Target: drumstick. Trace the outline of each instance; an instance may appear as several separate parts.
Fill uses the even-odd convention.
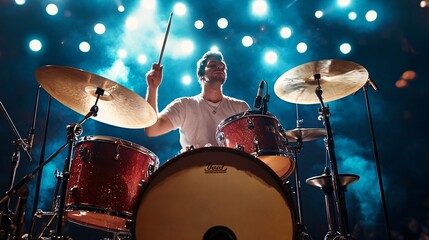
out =
[[[163,43],[160,54],[158,62],[158,65],[162,64],[161,63],[161,59],[162,61],[163,54],[167,40],[170,28],[172,16],[173,16],[173,12],[171,12],[170,15],[168,22],[167,27],[165,34]]]

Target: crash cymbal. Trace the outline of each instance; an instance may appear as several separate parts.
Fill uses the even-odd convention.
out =
[[[50,95],[63,104],[71,109],[84,116],[88,114],[92,106],[95,104],[97,95],[95,92],[99,88],[103,89],[104,93],[100,97],[97,104],[99,110],[97,116],[91,118],[98,121],[115,126],[127,128],[143,128],[153,125],[157,119],[154,109],[139,95],[115,82],[105,78],[82,70],[69,67],[48,65],[38,68],[35,73],[37,80],[41,85]]]
[[[355,92],[362,87],[367,81],[369,76],[367,70],[363,67],[351,61],[330,59],[306,63],[293,68],[281,75],[276,81],[274,87],[274,91],[279,98],[288,102],[302,104],[315,104],[320,102],[315,92],[315,90],[318,84],[314,77],[315,74],[320,74],[320,82],[321,90],[323,91],[322,96],[325,103],[345,97]]]
[[[292,130],[290,130],[285,132],[285,135],[289,141],[296,142],[299,138],[303,141],[309,141],[317,139],[322,138],[326,135],[326,130],[321,128],[296,128]]]
[[[323,174],[323,175],[312,177],[307,179],[306,182],[307,184],[321,188],[332,188],[332,177],[331,175]],[[341,187],[347,186],[353,183],[359,179],[360,178],[358,175],[350,174],[340,174],[338,175],[339,179],[339,182]]]

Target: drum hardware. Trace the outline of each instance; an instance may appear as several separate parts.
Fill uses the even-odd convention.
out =
[[[267,105],[270,99],[270,95],[268,93],[268,85],[267,81],[263,80],[262,80],[259,85],[257,95],[254,102],[254,106],[255,108],[259,113],[266,114],[268,110]],[[263,93],[264,84],[266,87],[266,91],[264,97],[262,97],[262,91]]]
[[[341,235],[337,230],[337,226],[335,222],[334,205],[333,192],[332,177],[329,173],[329,169],[326,167],[324,174],[317,176],[312,177],[307,179],[306,183],[313,186],[318,187],[322,190],[325,196],[325,205],[327,217],[328,225],[328,231],[324,238],[325,240],[329,240],[338,239]],[[340,187],[340,192],[343,196],[347,190],[347,186],[353,183],[359,179],[359,176],[352,174],[339,174],[339,178],[341,189]]]

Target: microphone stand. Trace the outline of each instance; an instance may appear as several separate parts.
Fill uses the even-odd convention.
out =
[[[348,226],[347,213],[345,205],[345,199],[344,195],[339,192],[341,188],[339,179],[337,163],[334,148],[334,144],[333,135],[330,123],[329,116],[330,116],[329,107],[325,107],[322,96],[323,92],[320,85],[320,81],[321,75],[315,73],[314,78],[317,82],[318,86],[316,87],[315,92],[320,102],[321,107],[319,110],[320,117],[323,121],[327,134],[327,148],[329,155],[330,162],[332,175],[332,182],[334,193],[336,200],[336,205],[338,216],[340,235],[334,238],[335,240],[340,239],[354,239],[349,232]]]
[[[375,89],[373,90],[378,90],[378,88],[372,80],[373,79],[369,78],[367,83],[363,86],[363,90],[365,98],[365,101],[367,109],[369,123],[373,149],[376,166],[379,185],[381,197],[384,216],[385,224],[387,235],[389,240],[392,239],[390,228],[389,220],[387,210],[385,198],[381,172],[378,153],[373,124],[371,112],[367,90],[367,85],[369,84]]]

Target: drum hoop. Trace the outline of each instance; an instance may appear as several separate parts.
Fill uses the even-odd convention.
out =
[[[152,183],[152,182],[156,180],[158,175],[162,173],[164,169],[169,167],[173,164],[181,159],[200,152],[219,151],[234,153],[250,159],[256,164],[264,169],[272,178],[272,179],[279,188],[283,197],[291,210],[292,218],[293,222],[296,222],[296,214],[294,210],[293,212],[294,207],[292,199],[292,193],[290,188],[285,187],[289,185],[287,182],[283,182],[277,174],[267,165],[257,158],[245,152],[225,147],[211,146],[209,147],[199,148],[185,152],[170,159],[159,167],[150,177],[147,182],[145,182],[137,196],[135,205],[132,213],[131,231],[130,231],[133,236],[135,236],[136,226],[135,226],[137,214],[139,207],[139,205]],[[295,237],[296,227],[297,226],[293,225],[293,234],[294,232],[293,240]]]
[[[278,118],[277,118],[272,114],[269,112],[268,112],[264,114],[258,111],[245,111],[240,113],[239,113],[229,117],[221,121],[218,125],[217,129],[216,133],[217,132],[221,131],[227,124],[236,120],[239,119],[249,116],[262,116],[271,118],[279,122]]]
[[[159,159],[153,152],[146,148],[135,143],[125,140],[118,138],[107,136],[99,136],[92,135],[79,138],[75,145],[85,142],[90,141],[101,142],[110,143],[114,143],[118,142],[119,144],[120,145],[133,150],[137,150],[139,152],[148,154],[155,162],[156,166],[159,166]]]

